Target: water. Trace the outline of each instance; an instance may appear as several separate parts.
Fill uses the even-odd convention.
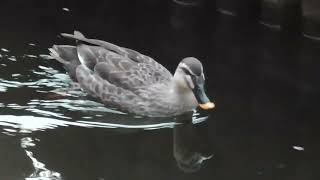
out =
[[[235,16],[213,12],[202,14],[200,9],[163,4],[158,1],[142,1],[136,4],[128,1],[97,1],[91,4],[71,1],[47,2],[38,1],[24,2],[5,1],[0,4],[1,25],[0,37],[0,179],[20,180],[61,179],[73,180],[134,179],[279,179],[316,179],[317,175],[319,144],[317,140],[317,112],[319,92],[319,70],[320,46],[318,42],[309,40],[298,34],[288,34],[270,29],[258,23],[247,23]],[[207,95],[218,105],[215,110],[207,112],[200,111],[176,118],[145,118],[128,114],[105,106],[82,91],[72,82],[59,63],[44,58],[52,44],[65,44],[74,42],[60,38],[59,33],[64,32],[70,33],[75,29],[79,30],[89,37],[94,37],[137,50],[154,58],[173,72],[181,58],[188,56],[198,57],[205,65]]]

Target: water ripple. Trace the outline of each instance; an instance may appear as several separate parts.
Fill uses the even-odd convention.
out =
[[[144,125],[133,125],[110,123],[95,122],[89,121],[79,121],[77,122],[81,123],[94,126],[94,127],[111,128],[120,128],[137,129],[152,130],[156,129],[167,128],[172,128],[178,123],[173,122],[163,123],[154,124]]]
[[[18,129],[20,133],[30,133],[34,131],[39,131],[49,129],[54,129],[58,127],[76,126],[83,127],[93,127],[93,125],[75,122],[59,120],[59,119],[48,118],[46,117],[26,116],[5,115],[0,115],[0,124],[1,126],[10,127],[14,129]]]
[[[60,118],[65,119],[73,119],[69,117],[67,117],[64,115],[60,113],[57,113],[43,110],[32,108],[27,108],[26,110],[42,115],[51,117],[51,116]]]

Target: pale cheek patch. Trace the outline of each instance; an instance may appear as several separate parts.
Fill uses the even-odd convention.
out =
[[[191,89],[195,89],[193,88],[195,87],[193,82],[191,78],[192,77],[188,75],[187,74],[185,79],[188,85]]]

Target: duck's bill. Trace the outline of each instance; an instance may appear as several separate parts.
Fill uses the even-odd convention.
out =
[[[199,104],[199,106],[203,109],[208,110],[209,109],[213,109],[215,106],[215,104],[211,102],[208,102],[204,104]]]
[[[204,88],[200,86],[198,86],[198,87],[194,89],[194,93],[197,100],[199,104],[199,105],[201,108],[206,110],[211,109],[215,107],[215,104],[211,102],[210,101],[205,93]]]

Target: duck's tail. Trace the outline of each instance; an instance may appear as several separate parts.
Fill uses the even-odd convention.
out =
[[[67,71],[71,77],[72,79],[76,80],[76,76],[75,75],[77,66],[80,65],[80,62],[77,55],[77,49],[75,46],[65,45],[55,45],[51,48],[49,48],[50,54],[50,56],[58,61],[63,64],[64,67]]]
[[[50,53],[49,53],[52,59],[55,59],[61,63],[65,65],[66,64],[70,64],[70,62],[67,57],[68,57],[68,53],[69,55],[72,51],[74,47],[72,49],[72,45],[71,47],[61,47],[61,45],[53,45],[53,47],[51,48],[49,48]],[[66,48],[70,49],[68,50],[70,51],[63,50]]]
[[[65,65],[71,64],[72,63],[79,62],[78,56],[77,53],[77,47],[68,45],[53,45],[53,47],[51,48],[49,48],[51,58],[56,60]],[[84,35],[80,32],[75,30],[73,35],[71,34],[62,33],[63,36],[66,37],[76,39],[77,44],[81,44],[82,43],[78,40],[81,39],[85,39]]]

